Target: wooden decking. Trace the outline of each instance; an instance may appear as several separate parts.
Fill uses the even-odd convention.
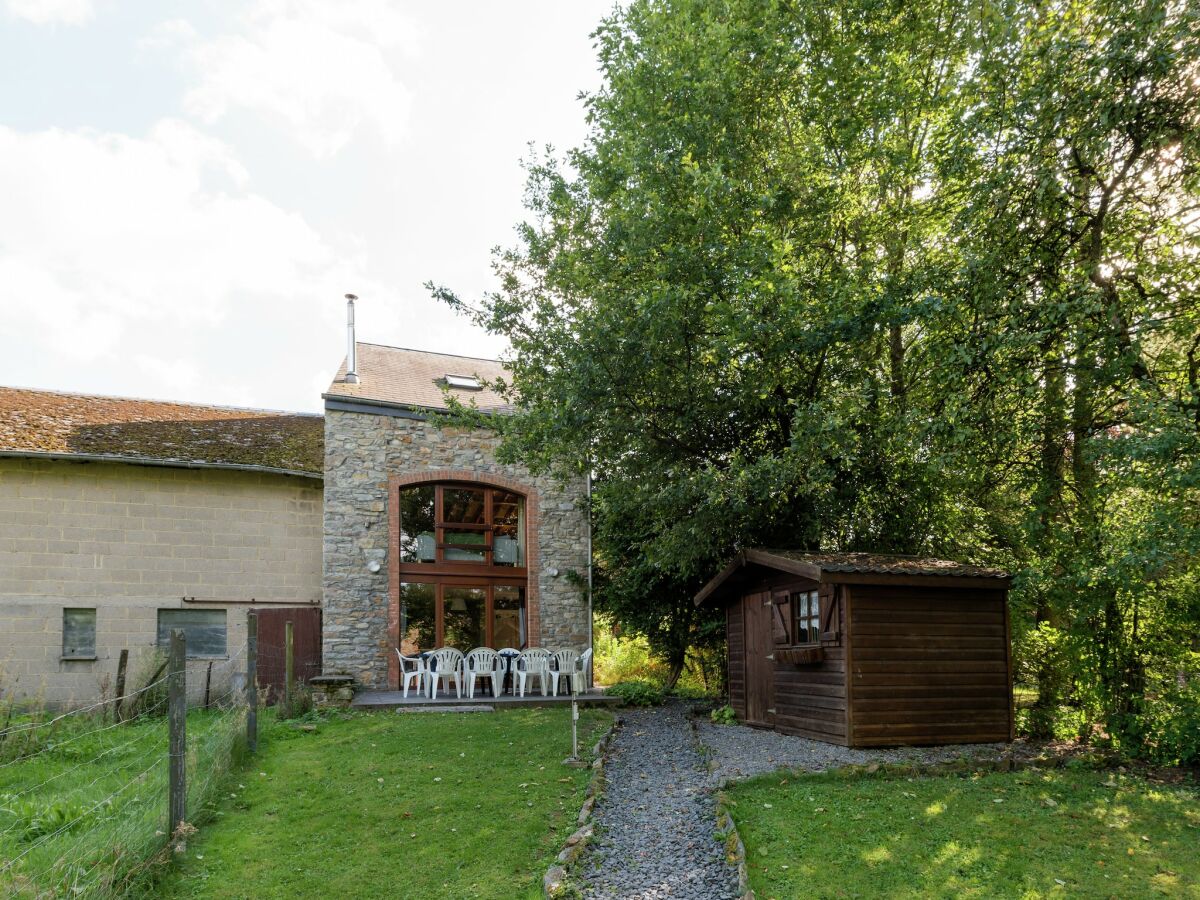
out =
[[[476,690],[474,698],[457,697],[452,690],[448,693],[440,691],[435,701],[410,689],[407,699],[400,691],[364,691],[355,695],[353,706],[360,709],[411,709],[434,710],[442,708],[473,706],[491,707],[497,709],[570,705],[571,699],[569,694],[543,697],[540,693],[527,693],[524,698],[507,693],[494,698],[489,691]],[[619,698],[607,696],[600,690],[589,690],[578,695],[579,703],[584,706],[608,706],[617,705],[621,702]]]

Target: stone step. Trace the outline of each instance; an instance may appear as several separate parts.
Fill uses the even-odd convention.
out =
[[[495,706],[486,704],[454,705],[441,704],[437,705],[417,705],[399,706],[394,710],[399,713],[458,713],[495,712]]]

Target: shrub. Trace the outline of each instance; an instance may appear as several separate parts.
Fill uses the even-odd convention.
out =
[[[1200,765],[1200,681],[1192,680],[1181,685],[1172,684],[1160,693],[1153,703],[1148,704],[1143,723],[1145,730],[1143,755],[1159,765]]]
[[[624,706],[647,707],[658,705],[663,702],[664,696],[662,689],[651,682],[638,680],[620,682],[605,689],[607,694],[621,698]]]
[[[731,706],[726,705],[711,711],[710,718],[713,723],[720,725],[735,725],[737,721],[735,712]]]

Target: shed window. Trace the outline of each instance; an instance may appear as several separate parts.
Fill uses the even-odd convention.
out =
[[[792,606],[795,611],[795,639],[797,644],[820,643],[820,604],[818,592],[814,590],[794,593],[790,597]]]
[[[159,609],[157,624],[157,644],[164,649],[169,647],[171,630],[183,629],[186,641],[186,654],[188,658],[224,658],[227,654],[226,610],[221,609]]]
[[[62,658],[67,659],[94,659],[96,654],[96,610],[92,608],[64,608],[63,613],[62,642]]]

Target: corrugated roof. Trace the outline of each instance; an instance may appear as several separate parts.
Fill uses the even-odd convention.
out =
[[[446,375],[475,376],[485,381],[491,381],[506,376],[504,365],[499,361],[423,351],[360,342],[356,344],[358,385],[344,383],[346,364],[344,360],[324,397],[331,399],[357,400],[419,409],[445,410],[447,406],[443,392]],[[510,408],[500,396],[488,387],[481,390],[452,389],[451,393],[467,405],[475,404],[479,409],[495,412]]]
[[[982,578],[1007,578],[1009,574],[997,569],[972,565],[941,559],[857,552],[823,553],[786,549],[764,549],[757,552],[813,565],[825,572],[938,576],[936,575]]]
[[[0,387],[0,453],[156,461],[169,464],[260,468],[322,476],[323,468],[324,417],[316,415]]]

